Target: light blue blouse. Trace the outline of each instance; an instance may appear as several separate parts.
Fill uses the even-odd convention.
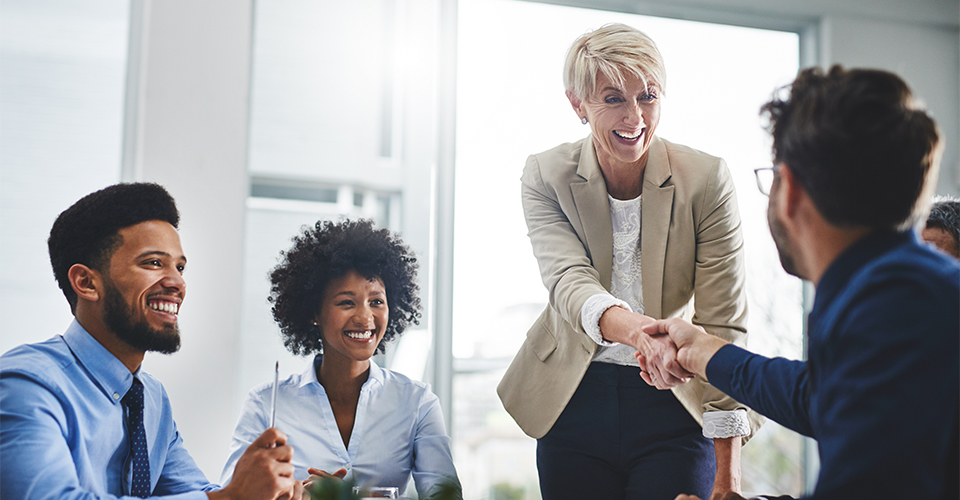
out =
[[[288,435],[288,444],[294,448],[295,478],[302,480],[309,476],[307,469],[312,467],[332,473],[341,468],[348,470],[346,478],[368,486],[395,486],[402,494],[411,474],[420,498],[428,497],[436,486],[446,480],[458,481],[452,458],[450,439],[447,435],[438,398],[430,390],[428,385],[379,367],[371,360],[369,377],[362,387],[349,446],[345,447],[337,426],[329,400],[316,375],[320,360],[319,355],[303,373],[293,375],[279,382],[277,400],[276,427]],[[222,473],[224,485],[229,482],[237,462],[243,452],[269,425],[273,382],[259,385],[251,390],[242,410],[230,447],[230,455]]]

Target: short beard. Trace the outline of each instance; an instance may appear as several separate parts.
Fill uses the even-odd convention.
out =
[[[772,193],[768,207],[767,214],[768,225],[775,244],[778,251],[779,259],[784,270],[789,274],[798,277],[803,278],[800,274],[794,257],[791,252],[795,247],[792,243],[783,224],[775,215],[774,200]]]
[[[180,347],[179,327],[175,324],[158,330],[153,328],[144,321],[135,322],[129,306],[125,302],[121,294],[109,278],[104,281],[104,321],[106,325],[118,338],[134,348],[145,352],[149,351],[170,354],[177,352]]]

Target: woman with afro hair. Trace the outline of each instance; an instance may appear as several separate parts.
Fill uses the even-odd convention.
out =
[[[281,253],[281,263],[270,273],[272,313],[280,328],[285,346],[296,355],[314,355],[314,363],[305,371],[278,382],[276,427],[284,431],[295,450],[294,462],[296,479],[307,480],[314,476],[334,476],[352,480],[360,485],[397,487],[402,494],[412,473],[419,498],[430,498],[445,482],[459,486],[439,402],[427,385],[378,366],[371,358],[377,352],[385,352],[385,344],[402,334],[406,326],[420,322],[416,258],[397,236],[384,229],[375,229],[369,220],[333,222],[320,221],[294,238],[292,248]],[[222,483],[227,484],[243,451],[271,424],[272,382],[251,389],[233,436],[230,455],[223,472]]]

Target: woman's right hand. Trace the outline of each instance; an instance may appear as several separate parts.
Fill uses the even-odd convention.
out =
[[[643,326],[654,321],[651,317],[629,311],[620,307],[611,307],[600,317],[600,329],[604,339],[632,346],[638,351],[638,359],[642,371],[641,376],[647,383],[663,390],[686,383],[693,375],[677,363],[677,347],[667,335],[650,336],[642,331]]]
[[[307,479],[302,482],[303,486],[306,488],[310,487],[314,482],[322,478],[328,477],[330,478],[343,479],[347,473],[346,469],[342,468],[339,469],[332,474],[320,469],[312,468],[308,468],[308,472],[310,475]]]

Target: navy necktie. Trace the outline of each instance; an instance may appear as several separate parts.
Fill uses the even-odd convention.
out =
[[[128,436],[130,444],[130,454],[133,472],[132,476],[131,495],[142,498],[147,498],[150,494],[150,473],[148,452],[143,421],[144,397],[142,383],[134,377],[132,386],[121,401],[126,410],[126,419]]]

